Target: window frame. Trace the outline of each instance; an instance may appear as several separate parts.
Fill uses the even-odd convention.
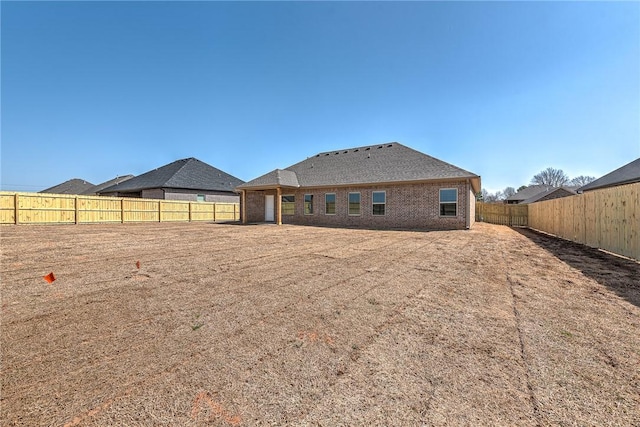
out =
[[[459,193],[457,188],[439,188],[439,216],[445,218],[450,218],[458,216],[458,198],[459,200],[458,193]],[[448,190],[455,191],[455,202],[449,201],[442,201],[442,191],[446,191]],[[443,205],[455,205],[455,212],[453,215],[449,214],[443,214]]]
[[[282,194],[281,197],[281,214],[284,216],[291,216],[295,215],[295,194]],[[285,203],[287,204],[287,208],[290,204],[292,206],[291,213],[289,213],[287,209],[287,211],[285,211]],[[294,200],[290,201],[285,202],[284,199],[286,197],[292,197],[293,199]]]
[[[361,192],[348,192],[347,197],[348,212],[348,216],[361,216],[362,212],[361,206],[362,204]],[[356,213],[352,213],[351,200],[351,195],[358,195],[358,202],[357,200],[358,208],[358,212]]]
[[[303,203],[303,211],[304,215],[313,215],[313,194],[304,194]],[[307,203],[309,203],[310,208],[308,213],[307,210]],[[307,201],[307,197],[309,197],[311,201],[307,202]]]
[[[196,197],[196,201],[199,202],[206,202],[206,195],[201,194],[197,194]]]
[[[383,190],[379,191],[372,191],[371,199],[372,203],[372,215],[375,216],[386,216],[386,205],[387,203],[386,190]],[[374,202],[374,195],[377,193],[382,193],[384,196],[384,203]],[[383,213],[376,213],[375,211],[375,207],[380,205],[384,206],[383,207]]]
[[[336,197],[336,193],[325,193],[325,215],[336,215],[336,203],[337,199]],[[328,205],[327,196],[333,196],[333,211],[332,213],[328,213]]]

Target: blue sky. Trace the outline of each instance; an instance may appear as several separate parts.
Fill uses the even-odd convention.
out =
[[[528,184],[534,174],[548,167],[561,168],[570,176],[589,175],[598,177],[640,157],[640,2],[153,2],[1,2],[1,189],[35,192],[75,177],[97,184],[122,174],[139,174],[181,158],[195,157],[246,181],[276,168],[283,168],[323,151],[397,141],[482,176],[483,187],[491,191]]]

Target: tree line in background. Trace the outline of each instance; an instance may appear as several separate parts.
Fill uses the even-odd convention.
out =
[[[595,177],[581,175],[571,179],[565,172],[560,169],[555,169],[550,167],[533,176],[529,185],[546,185],[552,187],[561,187],[566,186],[579,188],[595,180]],[[517,190],[513,187],[507,187],[502,191],[498,191],[495,193],[490,193],[485,189],[481,189],[481,200],[487,203],[504,201],[518,192],[528,187],[522,184]]]

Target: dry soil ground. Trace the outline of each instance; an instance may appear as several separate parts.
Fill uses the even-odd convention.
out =
[[[201,224],[154,224],[150,225],[10,226],[1,228],[2,265],[1,340],[2,348],[1,425],[58,425],[77,426],[134,425],[389,425],[640,425],[640,264],[525,230],[479,224],[471,231],[419,232],[354,230],[285,226],[252,226]],[[49,285],[42,277],[52,271],[58,279]]]

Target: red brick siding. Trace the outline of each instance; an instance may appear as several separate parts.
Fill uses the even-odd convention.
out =
[[[270,194],[276,196],[276,190],[269,190],[265,191],[246,191],[246,202],[247,204],[246,208],[247,222],[252,223],[265,221],[265,194]],[[274,211],[274,219],[276,218],[276,214]]]
[[[467,181],[455,181],[444,183],[432,183],[374,186],[288,190],[282,190],[282,195],[295,194],[295,215],[282,215],[282,222],[288,224],[332,226],[342,227],[391,228],[418,229],[464,229],[467,225],[467,206],[475,200]],[[266,192],[247,192],[247,222],[264,222],[264,194],[277,194],[274,190]],[[456,188],[458,192],[458,202],[457,215],[453,217],[440,217],[439,212],[439,191],[443,188]],[[372,195],[373,191],[386,191],[386,207],[384,216],[373,216]],[[358,217],[348,215],[348,192],[361,192],[361,213]],[[327,193],[336,193],[336,215],[325,215],[325,197]],[[304,194],[314,194],[313,215],[303,215]],[[471,210],[471,218],[475,215]]]

